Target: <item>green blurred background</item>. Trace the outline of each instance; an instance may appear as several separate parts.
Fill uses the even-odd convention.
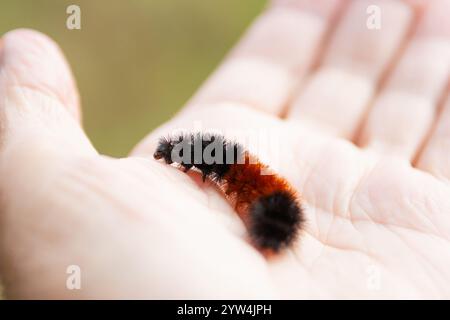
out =
[[[114,156],[125,156],[136,143],[150,131],[171,117],[189,98],[218,64],[252,20],[265,7],[266,1],[262,0],[85,0],[78,1],[53,0],[0,0],[0,34],[19,27],[34,28],[52,37],[62,48],[73,70],[82,99],[84,127],[97,149],[102,153]],[[81,30],[67,30],[66,25],[66,9],[71,3],[81,7]]]
[[[149,132],[172,116],[190,97],[217,65],[253,19],[267,5],[265,0],[83,0],[79,1],[53,0],[0,0],[0,34],[16,28],[33,28],[49,35],[60,45],[70,64],[78,84],[82,102],[84,127],[95,146],[102,153],[114,156],[125,156],[135,144]],[[73,3],[81,7],[81,30],[67,30],[66,25],[66,8]]]

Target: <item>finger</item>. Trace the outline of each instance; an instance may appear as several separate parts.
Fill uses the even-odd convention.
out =
[[[447,95],[447,98],[442,110],[438,123],[429,141],[426,145],[422,153],[418,158],[417,167],[431,173],[437,177],[450,183],[450,95]]]
[[[253,108],[273,114],[279,114],[290,97],[291,91],[306,73],[319,49],[320,42],[324,38],[326,31],[343,2],[339,0],[322,0],[313,2],[305,0],[274,1],[272,6],[253,25],[223,64],[211,77],[182,111],[183,114],[204,108],[220,108],[224,105]],[[130,155],[152,155],[157,134],[154,132],[142,140],[132,151]],[[235,119],[227,119],[232,123]],[[275,40],[277,45],[272,45]]]
[[[80,114],[79,97],[74,79],[68,65],[59,48],[55,43],[44,35],[32,30],[19,29],[6,33],[2,38],[2,42],[5,49],[5,53],[2,57],[2,70],[3,76],[2,81],[6,81],[5,85],[18,85],[37,89],[60,100],[61,102],[74,117],[80,120]]]
[[[446,83],[450,73],[450,24],[444,14],[450,10],[450,2],[438,0],[431,3],[418,27],[416,32],[383,89],[375,101],[364,128],[359,144],[380,153],[400,156],[408,160],[412,159],[431,127],[435,117],[437,104],[445,89]]]
[[[96,153],[81,129],[79,122],[78,94],[68,66],[57,46],[47,37],[37,32],[29,30],[16,30],[6,34],[1,38],[2,48],[0,64],[0,110],[1,138],[0,157],[12,156],[8,161],[14,163],[15,152],[19,149],[30,155],[32,150],[37,148],[59,152]]]
[[[24,278],[17,272],[7,273],[8,266],[24,266],[23,262],[32,260],[42,267],[42,255],[37,259],[30,258],[30,249],[23,244],[24,234],[32,234],[32,243],[39,242],[42,230],[48,231],[54,220],[49,222],[49,211],[55,210],[60,214],[65,212],[61,208],[62,201],[57,205],[55,190],[48,189],[61,179],[61,167],[69,166],[72,159],[78,156],[96,154],[94,149],[82,131],[79,122],[78,95],[69,69],[57,46],[44,35],[30,30],[17,30],[5,34],[0,40],[0,174],[0,192],[2,196],[0,211],[0,271],[12,284],[9,288],[16,285],[17,281]],[[33,218],[36,218],[36,224],[31,228]],[[48,205],[39,207],[46,201]],[[64,221],[75,221],[70,219]]]
[[[412,11],[410,7],[399,1],[381,0],[376,1],[368,0],[359,1],[352,1],[330,42],[323,60],[318,70],[314,73],[294,100],[289,116],[303,123],[335,135],[348,138],[352,137],[367,107],[381,76],[395,55],[405,37],[412,18]],[[381,14],[380,29],[370,29],[367,24],[370,17],[367,12],[368,8],[371,13],[374,7]]]
[[[217,102],[236,102],[274,114],[280,113],[298,82],[306,74],[319,50],[320,44],[334,15],[342,1],[338,0],[322,0],[313,2],[305,0],[275,1],[267,11],[261,15],[248,31],[243,39],[231,53],[224,63],[210,78],[190,102],[189,106],[210,105]]]

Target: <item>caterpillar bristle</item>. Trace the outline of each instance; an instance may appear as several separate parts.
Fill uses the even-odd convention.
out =
[[[285,191],[276,191],[274,193],[261,197],[252,203],[249,209],[250,221],[249,225],[250,233],[253,241],[258,247],[272,250],[277,252],[284,248],[289,246],[295,239],[297,235],[300,226],[303,222],[303,216],[301,213],[301,208],[292,194]]]

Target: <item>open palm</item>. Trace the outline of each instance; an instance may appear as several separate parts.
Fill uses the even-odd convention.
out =
[[[450,297],[450,100],[447,96],[450,65],[450,27],[442,14],[449,11],[449,0],[433,1],[429,8],[413,7],[411,1],[277,1],[257,21],[219,69],[176,117],[152,133],[137,146],[129,158],[115,159],[98,155],[80,128],[77,94],[69,71],[57,48],[48,38],[32,31],[20,30],[6,34],[0,43],[1,210],[0,215],[0,266],[8,297],[28,298],[285,298]],[[188,174],[151,158],[158,138],[178,130],[199,130],[218,130],[243,142],[251,136],[262,136],[270,147],[250,149],[289,180],[302,196],[307,222],[296,245],[276,256],[265,257],[250,245],[244,225],[216,187],[193,172]],[[381,29],[373,30],[366,26],[366,7],[377,4],[383,13]],[[81,267],[82,290],[67,290],[67,268],[72,265]]]

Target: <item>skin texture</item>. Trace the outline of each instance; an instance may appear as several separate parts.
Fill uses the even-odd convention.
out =
[[[153,132],[136,146],[128,158],[114,159],[98,154],[81,129],[77,92],[69,68],[55,44],[42,34],[27,30],[16,30],[3,35],[0,44],[0,266],[7,297],[12,298],[450,298],[450,106],[449,90],[450,26],[445,14],[449,9],[449,1],[378,1],[276,1],[262,14],[221,66],[176,117]],[[259,157],[286,177],[303,197],[307,223],[299,242],[281,255],[266,258],[250,245],[242,222],[213,185],[201,182],[201,177],[195,172],[187,174],[152,159],[157,138],[178,128],[192,129],[198,123],[236,136],[237,140],[262,132],[275,139],[274,148]],[[365,28],[368,4],[379,4],[383,13],[382,28],[376,31]],[[66,290],[67,265],[79,265],[82,272],[82,290]]]

